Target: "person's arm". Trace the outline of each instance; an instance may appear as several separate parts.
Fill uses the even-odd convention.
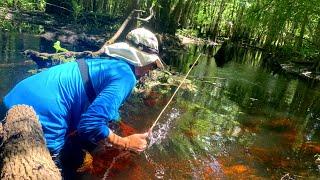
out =
[[[88,108],[86,112],[82,115],[77,129],[79,136],[83,139],[88,140],[96,144],[101,141],[107,140],[112,143],[119,146],[133,150],[140,151],[144,149],[146,145],[146,139],[145,135],[137,134],[132,135],[127,137],[121,137],[115,134],[109,130],[108,125],[108,121],[118,119],[119,115],[118,110],[122,103],[131,92],[135,84],[135,78],[130,74],[119,74],[119,77],[114,77],[110,80],[106,86],[99,94],[92,104]]]

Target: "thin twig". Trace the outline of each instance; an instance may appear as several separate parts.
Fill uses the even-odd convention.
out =
[[[103,178],[101,179],[106,180],[110,172],[110,171],[113,167],[117,160],[130,154],[130,153],[129,151],[125,151],[121,153],[117,156],[115,157],[114,157],[112,162],[111,163],[109,167],[104,174]]]
[[[141,21],[148,22],[149,22],[150,18],[151,20],[154,15],[154,13],[153,9],[154,5],[152,5],[149,9],[150,15],[148,17],[144,18],[137,17],[136,19]]]
[[[127,18],[122,24],[118,30],[111,39],[108,40],[103,46],[103,47],[110,44],[113,44],[118,38],[122,33],[132,18],[133,14],[137,11],[134,10],[132,11],[131,12]]]
[[[57,7],[65,10],[71,12],[75,12],[64,7],[59,6],[54,4],[48,3],[46,1],[46,5]],[[35,4],[37,3],[32,3]]]

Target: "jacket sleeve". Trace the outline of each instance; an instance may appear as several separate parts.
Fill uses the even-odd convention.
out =
[[[134,76],[130,75],[126,75],[122,74],[121,77],[117,77],[113,78],[109,81],[105,87],[98,95],[91,105],[90,105],[85,113],[81,115],[81,118],[77,130],[80,137],[85,140],[89,140],[91,142],[96,143],[105,138],[108,137],[109,133],[108,122],[112,120],[116,120],[119,119],[119,109],[124,100],[129,96],[136,82]]]

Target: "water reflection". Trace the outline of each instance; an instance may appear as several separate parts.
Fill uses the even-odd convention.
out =
[[[149,140],[148,148],[150,148],[155,144],[159,145],[159,143],[160,145],[165,138],[166,140],[169,130],[173,129],[172,128],[172,125],[171,125],[175,119],[177,119],[180,115],[180,113],[178,109],[174,108],[171,109],[169,116],[165,119],[167,119],[166,122],[157,124],[154,129],[152,133],[149,136]]]
[[[289,79],[268,69],[263,61],[263,53],[259,51],[241,50],[233,54],[223,68],[217,68],[212,54],[203,57],[193,71],[192,77],[198,86],[198,92],[194,94],[181,91],[174,106],[180,108],[182,113],[174,122],[168,138],[154,148],[147,150],[154,161],[166,167],[164,171],[164,179],[179,177],[184,177],[196,179],[211,178],[248,178],[279,178],[288,173],[293,177],[317,177],[318,175],[313,156],[319,152],[319,136],[320,132],[319,123],[319,102],[320,94],[316,85],[310,85],[305,82],[295,79]],[[178,71],[186,72],[199,53],[204,51],[200,48],[191,47],[190,54],[181,54],[181,59],[172,62]],[[204,50],[208,52],[207,46]]]
[[[28,76],[30,76],[30,73],[28,73],[28,70],[33,67],[31,63],[24,63],[25,59],[21,52],[27,48],[35,49],[39,49],[39,39],[31,35],[21,34],[4,33],[0,33],[0,92],[0,118],[4,116],[5,110],[2,104],[2,97],[18,82]]]

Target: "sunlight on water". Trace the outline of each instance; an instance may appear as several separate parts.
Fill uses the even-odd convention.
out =
[[[153,131],[149,137],[150,140],[148,148],[144,153],[146,160],[155,167],[155,175],[154,173],[155,178],[159,179],[163,179],[165,175],[165,167],[162,165],[155,162],[154,161],[149,153],[147,152],[149,148],[153,146],[154,144],[159,145],[165,139],[166,139],[171,128],[171,125],[174,121],[176,119],[180,116],[180,112],[178,109],[174,108],[172,108],[170,112],[170,113],[167,114],[168,119],[163,123],[158,123],[155,127]]]
[[[150,140],[148,148],[155,144],[160,144],[167,136],[170,129],[170,126],[174,120],[180,116],[180,113],[178,109],[174,108],[172,108],[172,109],[168,115],[167,114],[168,118],[167,121],[163,123],[160,123],[156,125],[153,131],[149,137]]]
[[[209,154],[208,156],[210,157],[206,158],[201,158],[200,161],[201,164],[197,164],[199,165],[193,167],[193,178],[196,179],[202,179],[205,174],[206,171],[207,173],[208,174],[206,175],[211,176],[213,173],[215,177],[222,177],[224,176],[223,171],[221,166],[217,160],[216,158]]]
[[[155,167],[155,171],[154,176],[158,179],[163,179],[165,174],[165,167],[160,164],[159,164],[155,162],[154,161],[151,157],[151,155],[149,153],[145,151],[144,154],[147,161]]]

